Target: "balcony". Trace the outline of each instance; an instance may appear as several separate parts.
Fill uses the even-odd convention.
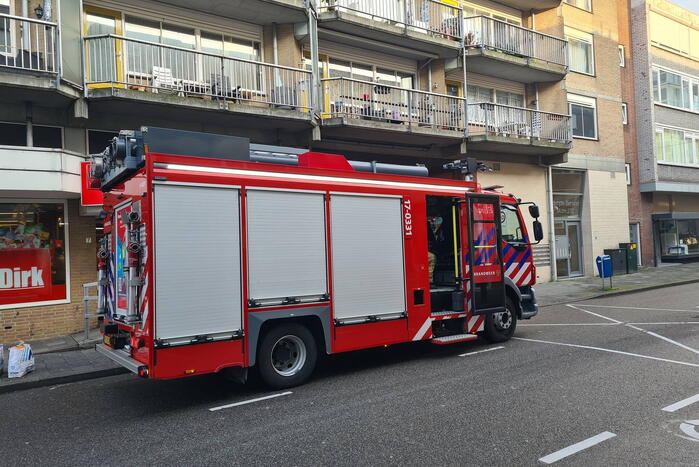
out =
[[[0,100],[7,102],[38,102],[44,105],[51,105],[52,100],[62,101],[66,98],[74,99],[80,96],[78,90],[61,84],[57,78],[59,73],[59,59],[57,53],[58,27],[55,23],[0,13],[0,88]],[[38,91],[60,91],[50,93],[36,92]]]
[[[572,146],[572,135],[569,115],[563,115],[523,108],[491,103],[469,103],[467,112],[468,118],[468,139],[467,144],[469,152],[486,153],[506,153],[518,155],[545,156],[550,158],[549,163],[563,162],[554,156],[564,156]]]
[[[79,197],[81,187],[80,174],[80,163],[84,161],[84,157],[74,152],[59,149],[9,146],[0,146],[0,186],[6,196],[38,197],[55,196]]]
[[[344,41],[357,45],[357,38],[361,38],[364,47],[370,46],[375,49],[383,48],[388,52],[413,58],[422,58],[426,56],[441,57],[457,57],[460,49],[462,34],[462,9],[455,4],[449,4],[434,0],[321,0],[318,19],[319,36],[337,41]]]
[[[226,122],[251,127],[274,128],[273,120],[284,121],[283,127],[294,130],[311,127],[312,121],[312,75],[309,71],[253,61],[112,35],[100,35],[85,38],[85,82],[92,107],[103,105],[103,110],[120,110],[116,107],[127,106],[130,113],[134,112],[133,104],[142,105],[140,112],[162,113],[162,105],[187,109],[190,113],[182,113],[182,118],[207,120],[206,112],[214,111],[237,117],[238,121]],[[170,116],[176,118],[179,112]]]
[[[445,150],[452,150],[463,141],[465,126],[465,100],[462,98],[346,78],[323,78],[324,108],[321,128],[322,138],[320,144],[325,144],[325,140],[339,140],[364,144],[391,145],[390,154],[400,155],[402,151],[409,155],[416,156],[416,147],[428,148],[431,152],[426,157],[441,157]]]
[[[526,11],[534,10],[535,11],[542,11],[557,7],[561,4],[561,0],[500,0],[499,3],[508,6],[521,10]]]
[[[213,14],[219,17],[226,17],[255,24],[264,25],[275,23],[281,24],[307,21],[305,0],[228,0],[224,1],[216,0],[198,0],[194,2],[190,0],[160,0],[160,3],[171,5],[200,12]]]
[[[568,60],[567,41],[562,39],[484,16],[466,17],[464,23],[466,53],[468,69],[484,74],[526,83],[559,81],[563,79],[568,71]]]

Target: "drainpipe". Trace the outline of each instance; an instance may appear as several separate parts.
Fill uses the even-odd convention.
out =
[[[321,101],[321,92],[322,90],[320,78],[320,73],[318,61],[318,47],[317,24],[317,18],[313,1],[307,1],[307,11],[309,30],[309,38],[312,69],[312,73],[313,87],[311,95],[314,112],[318,115],[322,114]]]
[[[465,41],[466,32],[465,31],[465,24],[463,14],[461,16],[462,32],[461,49],[463,60],[463,82],[462,91],[464,99],[464,141],[468,137],[469,129],[468,111],[467,72],[467,61]]]
[[[22,51],[26,50],[30,51],[30,38],[29,23],[22,23],[22,45],[21,49]],[[21,7],[21,14],[23,18],[29,18],[29,13],[28,0],[22,0]]]
[[[278,65],[279,64],[278,59],[278,48],[277,27],[277,23],[272,23],[272,31],[273,53],[273,61],[274,65]]]
[[[550,258],[551,280],[556,281],[557,279],[557,272],[556,261],[554,221],[553,201],[552,182],[552,168],[549,164],[546,168],[546,176],[547,206],[549,225],[549,236]]]
[[[27,102],[25,106],[26,122],[26,143],[27,147],[34,147],[33,140],[33,108],[31,102]]]

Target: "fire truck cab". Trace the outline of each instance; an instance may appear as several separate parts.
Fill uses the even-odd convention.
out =
[[[533,287],[536,279],[531,242],[520,206],[528,203],[536,243],[543,237],[537,206],[473,182],[428,177],[425,167],[349,161],[342,156],[251,144],[244,138],[152,128],[122,132],[103,153],[91,157],[92,186],[104,192],[104,235],[98,251],[99,309],[105,316],[102,328],[104,342],[96,350],[141,376],[162,380],[223,371],[239,380],[245,380],[248,368],[256,367],[264,383],[277,388],[299,385],[310,377],[320,354],[336,353],[413,341],[429,341],[440,346],[483,337],[494,343],[511,338],[518,320],[532,318],[538,311]]]

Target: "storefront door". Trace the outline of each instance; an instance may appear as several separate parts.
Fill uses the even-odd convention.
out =
[[[556,259],[557,275],[562,278],[579,276],[583,274],[582,259],[582,246],[581,227],[579,221],[558,220],[555,222],[556,248]]]

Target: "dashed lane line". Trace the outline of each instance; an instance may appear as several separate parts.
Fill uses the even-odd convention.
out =
[[[661,409],[663,411],[672,413],[677,411],[694,403],[699,402],[699,394],[695,395],[687,398],[667,406]]]
[[[514,339],[523,341],[548,344],[593,350],[617,354],[664,362],[668,363],[672,363],[685,366],[695,367],[699,368],[699,364],[674,360],[627,352],[622,351],[591,346],[558,342],[533,339],[516,337],[511,337]]]
[[[257,398],[247,400],[233,403],[211,408],[207,409],[210,411],[216,411],[257,402],[270,399],[288,395],[292,394],[292,391],[286,391],[286,392],[274,394]]]
[[[657,338],[674,345],[699,355],[699,350],[690,347],[683,344],[661,335],[641,328],[627,323],[626,326],[649,335]]]
[[[623,322],[621,321],[598,314],[571,304],[567,304],[566,306],[576,310],[581,311],[594,316],[610,321],[616,324],[620,324]]]
[[[601,443],[609,439],[616,437],[616,434],[606,431],[599,434],[564,448],[539,459],[540,462],[547,464],[551,464],[584,450]]]
[[[631,306],[619,306],[603,305],[585,304],[581,305],[587,307],[602,308],[623,309],[632,310],[655,311],[667,311],[690,312],[696,312],[697,310],[678,309],[658,308],[637,307]],[[569,304],[568,306],[573,306]]]
[[[457,355],[460,357],[471,356],[477,354],[488,352],[506,348],[503,346],[497,346],[499,347],[494,347],[482,350],[461,354]]]

